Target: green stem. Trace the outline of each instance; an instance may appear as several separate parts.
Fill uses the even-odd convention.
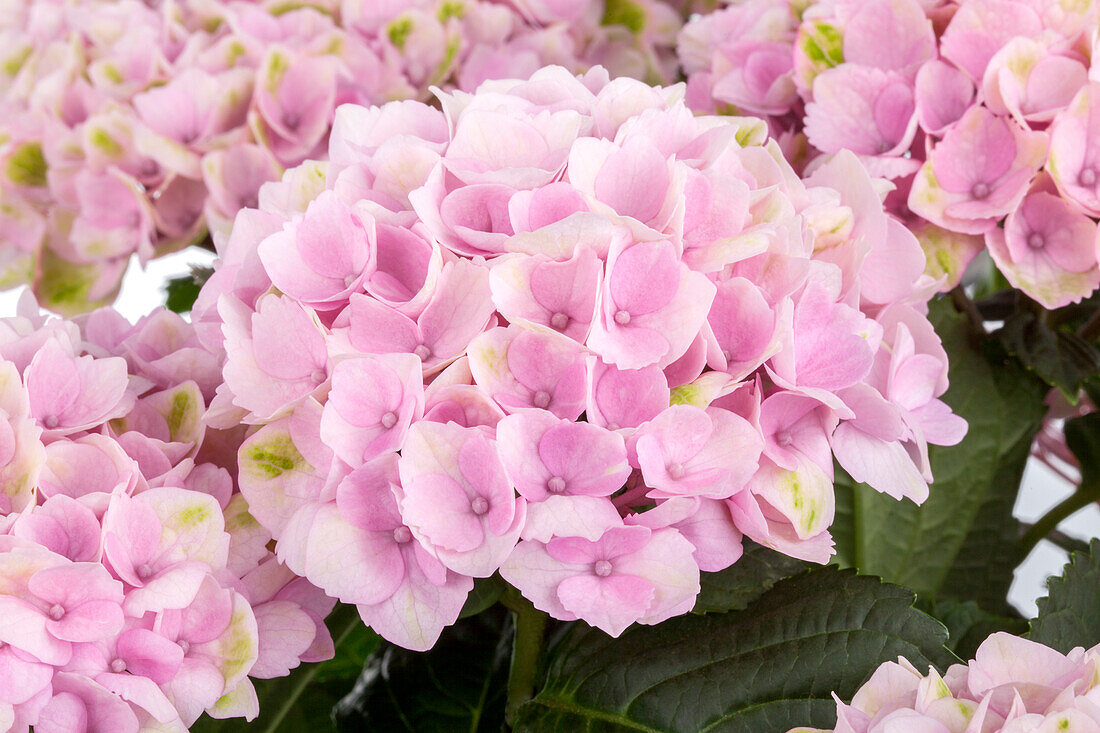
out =
[[[506,710],[506,721],[512,726],[519,707],[533,696],[538,666],[541,654],[545,630],[548,618],[546,614],[538,610],[525,598],[510,587],[500,601],[514,612],[515,638],[508,683]]]
[[[324,666],[324,662],[311,664],[296,675],[296,682],[285,698],[269,719],[264,729],[267,733],[275,733],[319,671]],[[333,636],[335,648],[339,649],[342,643],[347,640],[348,636],[363,624],[355,606],[339,604],[333,614],[327,619],[330,630],[334,630]]]
[[[1023,561],[1040,541],[1055,531],[1060,522],[1092,503],[1100,500],[1100,487],[1086,486],[1082,484],[1075,492],[1053,507],[1027,530],[1021,539],[1019,561]]]
[[[967,295],[961,284],[950,290],[950,296],[957,311],[967,316],[973,330],[979,334],[983,335],[986,333],[982,316],[974,303]]]

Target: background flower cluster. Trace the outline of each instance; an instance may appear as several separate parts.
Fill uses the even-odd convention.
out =
[[[618,4],[537,0],[508,3],[485,0],[411,0],[389,3],[324,0],[302,3],[209,2],[202,0],[150,4],[134,1],[52,0],[11,4],[0,20],[0,196],[0,224],[6,235],[0,258],[0,288],[32,281],[40,301],[56,310],[75,314],[112,301],[132,254],[144,261],[226,229],[239,208],[255,205],[259,186],[306,159],[323,155],[335,107],[342,103],[374,104],[393,99],[428,97],[431,85],[472,89],[486,78],[524,76],[551,62],[580,71],[594,63],[641,78],[668,80],[675,72],[674,42],[681,16],[660,2]]]
[[[234,452],[241,437],[207,429],[202,417],[220,379],[217,361],[197,343],[192,327],[177,315],[160,309],[132,326],[110,310],[98,311],[78,323],[42,316],[28,295],[19,315],[0,320],[0,641],[0,729],[9,730],[74,731],[186,730],[204,711],[217,718],[258,715],[258,702],[250,679],[283,676],[302,662],[331,658],[334,644],[323,622],[336,602],[285,568],[266,547],[271,536],[251,517],[234,481]]]
[[[811,169],[842,149],[856,152],[869,170],[896,183],[888,205],[922,239],[932,274],[948,273],[944,288],[955,285],[976,253],[986,249],[1009,282],[1049,309],[1087,298],[1100,284],[1096,219],[1100,216],[1100,93],[1095,56],[1097,4],[1019,0],[970,0],[960,3],[931,0],[830,0],[806,4],[777,0],[749,0],[694,18],[680,35],[679,50],[693,108],[705,111],[725,110],[766,116],[790,156]]]
[[[903,658],[883,664],[847,704],[837,701],[837,733],[883,733],[894,730],[960,733],[979,731],[994,733],[1016,733],[1095,730],[1100,724],[1100,709],[1097,705],[1098,648],[1076,648],[1065,654],[1027,639],[1000,632],[984,640],[969,663],[952,665],[942,676],[931,668],[925,676]],[[817,729],[797,728],[789,733],[824,733]]]

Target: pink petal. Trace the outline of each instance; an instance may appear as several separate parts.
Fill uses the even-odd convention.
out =
[[[393,530],[386,532],[372,532],[351,525],[339,513],[333,503],[321,506],[310,528],[305,548],[306,563],[303,574],[329,594],[347,603],[378,603],[389,597],[399,585],[406,573],[399,545],[395,539]]]
[[[434,645],[444,627],[455,623],[473,583],[471,578],[447,572],[443,583],[437,584],[427,578],[416,563],[406,560],[410,574],[387,600],[374,605],[359,605],[358,609],[363,619],[374,631],[392,642],[416,651],[426,651]]]
[[[928,486],[913,460],[900,443],[883,441],[843,422],[835,431],[831,440],[837,462],[856,480],[870,485],[877,490],[898,499],[908,497],[918,504],[922,503],[928,494]]]
[[[620,149],[607,156],[594,181],[594,193],[599,200],[607,204],[618,213],[646,223],[654,219],[662,209],[671,179],[668,163],[656,148],[641,138],[630,138]]]
[[[403,524],[391,487],[399,482],[396,455],[390,454],[365,464],[348,475],[338,486],[336,501],[341,516],[356,526],[372,531],[392,531]]]
[[[0,640],[32,655],[43,663],[55,665],[64,665],[70,660],[72,649],[70,642],[60,640],[49,634],[46,628],[46,616],[28,602],[13,596],[0,596],[0,616],[4,617],[4,622],[0,627]]]
[[[874,0],[860,4],[844,26],[843,57],[846,62],[902,72],[911,79],[919,65],[936,55],[936,43],[932,25],[920,3],[914,0]]]
[[[626,310],[632,317],[654,312],[667,304],[675,294],[679,286],[680,276],[679,267],[673,246],[667,242],[646,242],[637,244],[621,253],[616,260],[614,268],[609,274],[610,293],[616,309]]]
[[[481,522],[471,507],[472,500],[458,483],[445,474],[422,474],[405,486],[405,498],[402,505],[402,513],[406,520],[424,533],[431,543],[458,552],[467,552],[478,548],[484,540],[485,535]]]
[[[953,66],[938,59],[933,59],[924,64],[920,69],[916,78],[916,108],[921,127],[928,133],[938,134],[943,132],[948,126],[960,119],[970,107],[977,92],[974,84],[965,73]]]
[[[590,421],[610,429],[635,427],[654,417],[669,405],[670,391],[666,378],[658,366],[650,366],[635,370],[621,370],[592,357],[591,384],[586,411]]]
[[[144,676],[159,684],[169,681],[175,674],[184,656],[183,650],[177,645],[160,635],[144,629],[136,628],[122,633],[117,639],[117,654],[126,662],[126,669],[134,675]]]
[[[625,629],[644,615],[654,597],[654,587],[649,581],[634,575],[614,575],[604,578],[586,574],[573,576],[562,581],[557,590],[557,596],[564,608],[581,619],[615,637],[619,636]]]
[[[254,611],[260,640],[258,657],[248,674],[256,678],[269,678],[285,676],[300,664],[300,657],[311,644],[317,631],[311,618],[295,604],[287,601],[272,601],[256,607]]]
[[[48,686],[53,677],[53,669],[50,665],[24,659],[10,646],[0,649],[0,701],[16,705],[26,702]]]

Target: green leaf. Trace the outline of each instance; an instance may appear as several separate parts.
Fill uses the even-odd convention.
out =
[[[746,609],[719,614],[681,616],[654,626],[632,626],[617,640],[578,622],[551,648],[545,684],[539,694],[520,708],[515,731],[636,731],[782,733],[797,725],[831,726],[836,722],[832,691],[848,700],[880,663],[903,656],[922,669],[933,663],[943,668],[954,660],[943,645],[947,631],[938,621],[912,607],[914,597],[911,591],[848,571],[826,566],[779,582]]]
[[[1064,429],[1067,445],[1081,465],[1081,486],[1088,489],[1100,491],[1100,412],[1094,412],[1083,416],[1066,420]]]
[[[1009,352],[1014,355],[1040,378],[1051,386],[1059,388],[1070,400],[1075,402],[1079,391],[1084,382],[1100,372],[1100,352],[1095,347],[1071,332],[1051,329],[1031,311],[1021,311],[1008,318],[997,334]]]
[[[354,606],[340,604],[325,621],[336,644],[336,654],[332,660],[314,664],[303,664],[285,677],[268,680],[253,680],[259,701],[260,715],[250,723],[239,717],[219,720],[203,716],[190,729],[191,733],[297,733],[308,730],[315,733],[336,732],[331,712],[341,698],[352,689],[361,670],[381,641],[379,637],[363,624]]]
[[[935,603],[930,610],[931,615],[942,621],[949,631],[948,648],[961,659],[970,659],[974,657],[976,649],[992,633],[1003,631],[1018,635],[1026,632],[1028,627],[1027,621],[1022,618],[1005,616],[991,613],[983,609],[973,601],[959,601],[950,600]]]
[[[499,731],[503,725],[509,658],[513,636],[510,614],[500,606],[488,612],[460,620],[445,631],[431,651],[420,653],[387,644],[368,663],[351,693],[341,700],[335,712],[339,731],[470,731]]]
[[[1028,459],[1034,431],[1027,431],[1016,444],[1003,453],[992,479],[989,483],[986,498],[978,508],[970,528],[938,593],[944,597],[974,601],[982,607],[1001,615],[1017,615],[1014,607],[1008,602],[1007,597],[1019,558],[1018,548],[1023,530],[1013,511],[1022,477]]]
[[[934,479],[929,499],[920,507],[885,496],[864,485],[855,485],[839,471],[836,484],[837,514],[832,530],[838,548],[838,563],[913,588],[918,594],[934,596],[938,593],[965,598],[999,599],[1001,606],[1011,578],[1013,547],[1020,531],[1011,515],[1029,445],[1044,413],[1045,385],[1027,373],[990,338],[976,343],[964,317],[956,313],[943,299],[933,303],[931,317],[948,354],[950,387],[942,399],[970,423],[968,434],[959,445],[948,447],[930,446],[929,453]],[[1006,610],[990,604],[991,610]]]
[[[202,287],[212,274],[213,269],[199,266],[193,266],[190,274],[170,279],[165,285],[166,295],[166,307],[170,310],[177,313],[185,313],[191,310],[200,292]]]
[[[462,608],[459,618],[464,618],[476,615],[488,609],[500,599],[508,586],[499,574],[495,573],[487,578],[478,578],[474,580],[474,586]]]
[[[701,573],[701,589],[694,609],[695,613],[718,612],[744,609],[780,580],[804,571],[808,567],[805,563],[745,539],[744,555],[728,569],[713,573]]]
[[[1048,582],[1048,595],[1038,600],[1038,616],[1032,620],[1029,638],[1065,653],[1077,646],[1088,648],[1100,643],[1100,593],[1100,538],[1091,541],[1089,553],[1074,553],[1064,569],[1061,577],[1053,577]]]
[[[1100,405],[1100,376],[1097,376],[1085,383],[1083,388],[1090,401],[1095,405]]]

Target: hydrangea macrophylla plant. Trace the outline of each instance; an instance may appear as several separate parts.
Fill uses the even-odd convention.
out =
[[[849,705],[837,699],[837,733],[885,733],[889,731],[934,731],[938,733],[968,733],[973,730],[991,733],[1090,731],[1100,728],[1100,714],[1095,701],[1099,649],[1076,647],[1066,655],[1036,642],[1001,632],[988,636],[968,663],[952,665],[943,676],[931,668],[925,676],[904,658],[883,664],[855,695]],[[818,729],[795,728],[789,733],[824,733]]]
[[[259,208],[241,211],[229,236],[218,241],[221,260],[192,311],[199,339],[224,355],[224,379],[207,415],[210,428],[254,425],[239,452],[241,492],[287,567],[358,611],[384,637],[409,649],[426,650],[457,617],[474,580],[498,573],[536,606],[561,620],[579,619],[616,636],[633,623],[654,624],[693,608],[702,571],[718,571],[739,560],[745,536],[790,555],[824,563],[832,554],[833,459],[880,491],[920,503],[928,494],[927,443],[954,444],[967,428],[938,398],[947,389],[946,356],[923,311],[937,284],[925,274],[920,244],[883,209],[880,188],[854,154],[841,154],[802,181],[758,120],[693,115],[683,103],[684,86],[654,87],[595,68],[580,77],[551,66],[524,80],[487,81],[474,92],[437,92],[441,110],[416,102],[338,108],[326,163],[309,162],[262,188]]]
[[[239,433],[208,430],[202,417],[221,380],[217,359],[197,342],[193,328],[176,314],[159,309],[133,326],[111,310],[99,310],[77,322],[41,317],[32,297],[25,295],[18,315],[0,320],[0,617],[0,722],[6,731],[186,730],[205,712],[217,718],[258,715],[257,698],[250,678],[282,677],[302,662],[331,658],[334,644],[323,621],[335,601],[284,567],[266,546],[271,536],[252,518],[231,474]]]
[[[401,0],[397,2],[211,3],[194,0],[164,4],[91,0],[52,0],[37,4],[14,3],[0,22],[0,229],[0,288],[31,282],[41,302],[61,312],[81,312],[113,300],[132,254],[143,262],[228,228],[239,208],[256,205],[259,186],[306,159],[323,155],[336,105],[428,97],[431,85],[471,90],[487,77],[527,75],[549,62],[580,70],[599,62],[617,73],[669,81],[677,70],[673,49],[681,16],[659,0],[629,2],[630,12],[614,12],[602,2],[470,0]]]
[[[681,32],[679,49],[693,108],[704,112],[725,111],[763,115],[791,158],[810,171],[843,150],[854,151],[872,174],[889,179],[896,189],[887,200],[888,208],[911,227],[928,253],[928,273],[941,278],[942,290],[955,287],[971,259],[986,248],[1006,280],[1049,309],[1079,302],[1100,287],[1097,228],[1100,178],[1100,99],[1094,31],[1100,19],[1096,3],[1033,2],[1029,0],[972,0],[962,3],[915,0],[747,0],[695,18]]]

